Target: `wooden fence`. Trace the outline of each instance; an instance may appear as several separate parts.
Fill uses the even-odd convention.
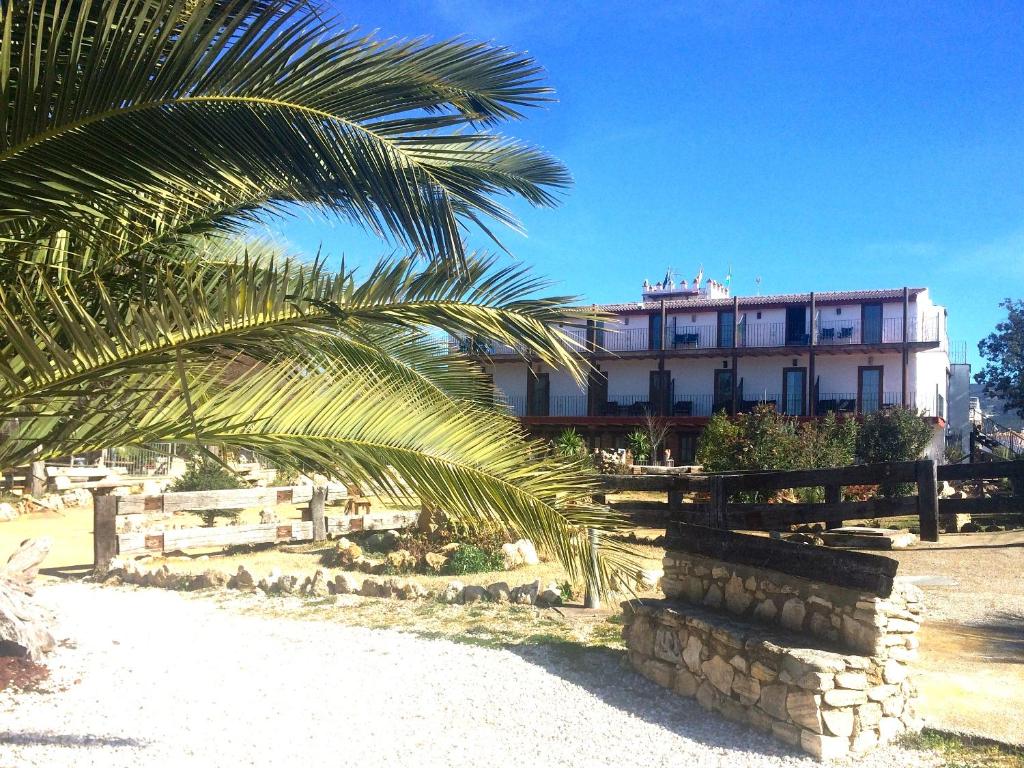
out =
[[[940,514],[1007,512],[1024,512],[1024,461],[1014,461],[938,466],[932,459],[820,469],[702,474],[602,475],[602,481],[606,494],[627,491],[652,491],[668,493],[667,503],[634,502],[612,505],[628,513],[659,513],[673,521],[724,529],[751,530],[781,530],[793,524],[822,523],[831,528],[841,526],[845,520],[919,516],[921,540],[938,541]],[[939,481],[979,481],[1009,477],[1013,491],[1011,496],[969,499],[939,499]],[[736,503],[729,498],[734,494],[746,491],[773,491],[806,487],[823,487],[825,498],[824,503]],[[842,501],[842,488],[846,486],[891,484],[910,483],[916,486],[916,495],[858,501]],[[691,504],[682,503],[683,493],[705,494],[707,501]]]
[[[94,490],[94,567],[105,567],[117,555],[148,552],[154,554],[191,548],[302,541],[324,541],[330,536],[365,530],[390,530],[408,527],[416,522],[419,511],[392,511],[372,513],[365,502],[347,505],[348,513],[330,517],[326,513],[326,504],[352,500],[350,495],[335,488],[314,488],[310,486],[295,486],[120,496],[112,495],[107,488]],[[161,529],[158,524],[136,532],[117,533],[117,517],[140,516],[183,512],[272,507],[279,504],[291,504],[305,508],[302,520],[228,526]]]

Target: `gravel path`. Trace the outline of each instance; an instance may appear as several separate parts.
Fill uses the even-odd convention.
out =
[[[74,640],[51,656],[51,692],[11,695],[0,693],[0,766],[303,766],[483,766],[490,768],[537,766],[818,766],[753,732],[704,713],[694,702],[677,697],[624,669],[614,654],[598,651],[567,652],[539,645],[512,652],[419,638],[405,633],[342,626],[323,621],[271,619],[219,607],[209,600],[158,590],[116,589],[71,583],[42,587],[39,597],[63,618],[57,634]],[[856,761],[861,768],[893,768],[935,764],[929,755],[893,748]]]

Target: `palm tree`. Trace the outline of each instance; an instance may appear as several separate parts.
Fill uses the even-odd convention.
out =
[[[281,466],[359,479],[383,493],[412,492],[468,524],[488,521],[530,538],[563,560],[572,575],[605,585],[629,562],[625,550],[608,544],[593,574],[583,531],[616,529],[617,517],[591,501],[592,477],[580,463],[550,455],[495,405],[493,391],[473,361],[438,349],[437,332],[480,336],[529,347],[536,359],[584,375],[571,342],[548,323],[565,314],[567,298],[532,299],[544,285],[524,271],[464,250],[463,230],[517,222],[497,199],[506,193],[548,206],[569,178],[560,163],[531,147],[489,131],[550,97],[532,60],[502,48],[465,42],[385,41],[338,29],[308,3],[289,0],[28,0],[6,4],[0,24],[0,416],[8,435],[0,446],[0,467],[49,456],[157,441],[258,450]],[[411,256],[382,261],[360,280],[344,266],[336,273],[245,237],[247,224],[300,205],[340,216],[406,248]]]

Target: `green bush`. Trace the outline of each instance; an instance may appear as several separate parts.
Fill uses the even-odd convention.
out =
[[[627,437],[627,443],[633,455],[634,462],[640,464],[647,464],[651,459],[651,446],[650,439],[647,433],[638,429],[630,433]]]
[[[585,443],[581,435],[572,428],[568,428],[563,430],[553,442],[554,450],[561,456],[572,458],[581,458],[587,456],[587,452]]]
[[[914,408],[892,407],[865,416],[857,441],[857,455],[863,463],[912,461],[918,459],[932,438],[932,428]],[[881,489],[883,496],[908,495],[914,488],[907,484],[885,484]]]
[[[241,480],[233,473],[221,464],[209,459],[202,459],[194,462],[189,466],[184,474],[168,487],[167,491],[176,492],[235,489],[246,487]],[[195,511],[202,519],[205,526],[212,527],[218,517],[237,518],[241,509],[226,509],[224,510],[209,510]]]
[[[457,575],[504,570],[504,561],[501,552],[487,551],[476,546],[467,544],[463,544],[451,554],[445,568],[445,572],[452,575]]]

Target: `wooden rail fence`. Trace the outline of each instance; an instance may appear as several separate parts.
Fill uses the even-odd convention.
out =
[[[932,459],[819,469],[702,474],[602,475],[601,479],[605,494],[627,491],[667,492],[667,503],[633,502],[612,505],[626,512],[667,514],[672,522],[693,524],[722,529],[755,530],[781,530],[793,524],[822,523],[831,528],[840,526],[848,519],[887,518],[914,515],[919,516],[921,540],[938,541],[940,515],[964,513],[1024,512],[1024,460],[960,465],[938,465]],[[1008,477],[1013,495],[970,499],[940,499],[939,481],[981,481]],[[806,487],[823,487],[825,496],[824,503],[739,503],[729,500],[733,494],[745,491],[773,491]],[[916,485],[916,495],[860,501],[842,501],[842,488],[846,486],[891,484],[908,483]],[[683,504],[683,493],[707,494],[707,502]]]
[[[326,540],[330,536],[365,530],[388,530],[404,528],[414,524],[419,514],[418,510],[370,512],[365,502],[348,505],[346,514],[326,516],[326,504],[350,500],[352,496],[332,488],[315,488],[311,486],[277,487],[117,496],[104,489],[94,490],[94,567],[105,568],[116,555],[144,553],[156,554],[181,549],[249,544]],[[160,529],[159,524],[134,532],[117,533],[117,517],[129,515],[138,516],[183,512],[272,507],[279,504],[291,504],[306,508],[302,520],[227,526]]]

